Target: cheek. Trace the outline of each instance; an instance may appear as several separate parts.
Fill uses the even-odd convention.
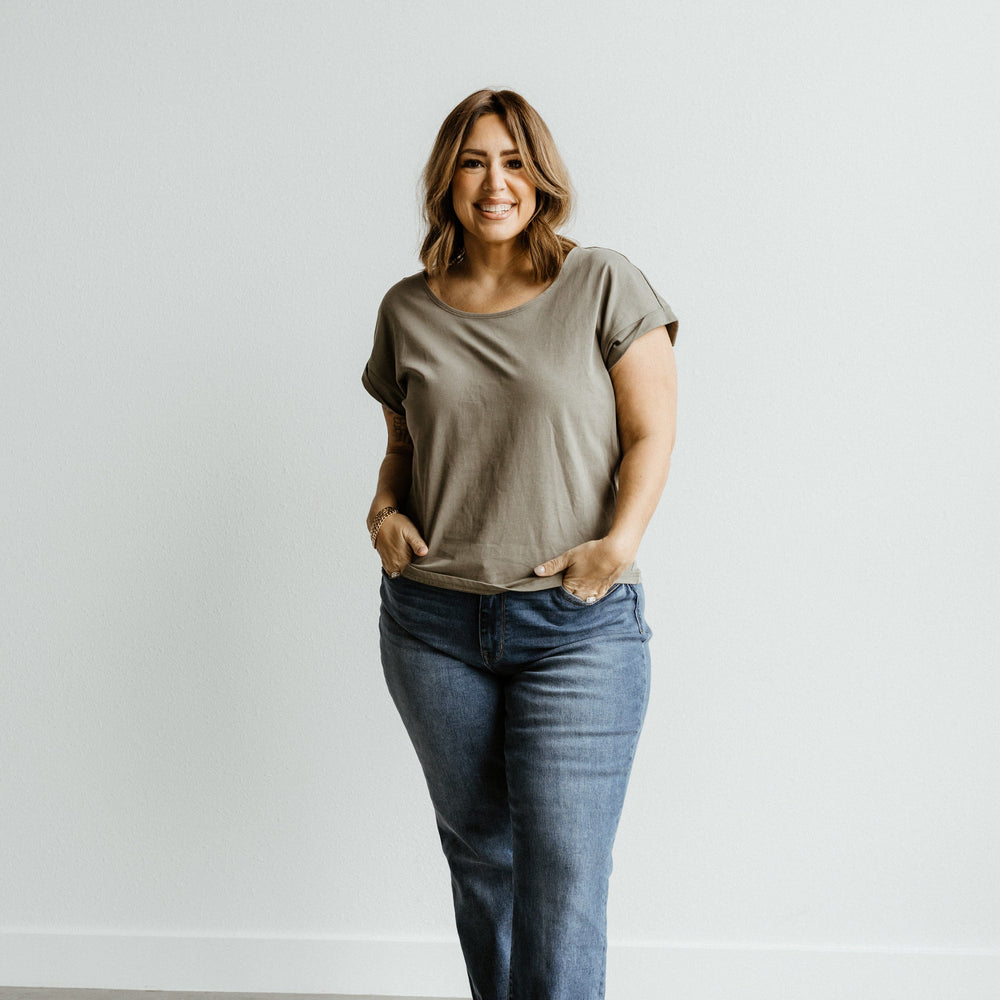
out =
[[[468,200],[469,196],[467,191],[464,189],[460,179],[456,177],[451,186],[451,195],[453,207],[458,207]]]

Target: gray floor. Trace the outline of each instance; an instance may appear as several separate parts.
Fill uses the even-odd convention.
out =
[[[222,992],[181,992],[53,988],[0,987],[0,1000],[404,1000],[399,998],[368,996],[363,997],[326,994],[293,994]],[[448,1000],[448,998],[437,998],[437,1000]]]

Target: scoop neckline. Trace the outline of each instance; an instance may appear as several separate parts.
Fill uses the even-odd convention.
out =
[[[445,302],[434,293],[428,284],[426,272],[421,272],[418,277],[424,290],[433,303],[445,311],[464,318],[478,318],[487,319],[505,317],[519,312],[533,305],[551,292],[562,279],[568,260],[579,247],[575,246],[568,250],[558,273],[551,283],[534,297],[518,305],[505,310],[493,312],[471,312],[458,309]]]

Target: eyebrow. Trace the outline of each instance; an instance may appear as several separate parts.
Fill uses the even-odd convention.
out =
[[[461,150],[459,155],[472,154],[483,156],[489,155],[485,150],[467,148]],[[500,154],[501,157],[512,155],[519,155],[519,150],[515,149],[503,150]]]

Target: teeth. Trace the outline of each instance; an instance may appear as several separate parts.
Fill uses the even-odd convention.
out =
[[[491,214],[505,214],[511,210],[513,206],[511,205],[480,205],[480,209]]]

